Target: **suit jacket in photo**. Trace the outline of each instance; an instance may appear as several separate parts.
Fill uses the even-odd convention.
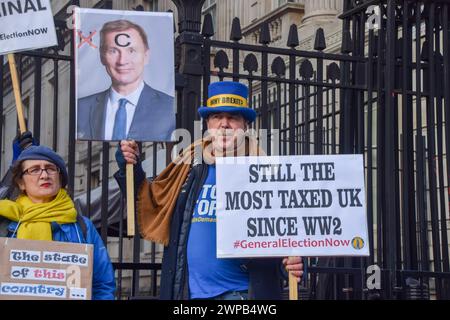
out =
[[[174,98],[145,84],[139,98],[129,131],[126,138],[138,141],[171,141],[171,135],[175,128]],[[77,112],[77,140],[105,140],[104,134],[105,130],[106,112],[110,89],[86,97],[78,99]]]

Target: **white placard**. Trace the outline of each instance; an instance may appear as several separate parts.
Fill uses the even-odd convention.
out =
[[[64,286],[59,286],[43,284],[21,283],[14,283],[2,282],[0,285],[0,295],[19,296],[38,297],[56,299],[66,299],[66,292],[67,288]]]
[[[57,45],[57,40],[53,16],[49,0],[0,0],[0,54],[4,54],[14,52],[54,46]]]
[[[87,266],[89,260],[88,259],[88,255],[82,254],[67,253],[55,252],[50,252],[44,251],[43,254],[43,261],[44,263],[55,264],[70,265]]]
[[[109,141],[120,140],[120,136],[137,141],[172,141],[172,133],[176,128],[175,113],[175,83],[173,17],[173,13],[129,11],[82,8],[75,8],[74,13],[76,35],[75,39],[76,89],[76,124],[78,140]],[[127,121],[125,132],[118,136],[114,135],[115,111],[111,113],[116,103],[113,98],[117,94],[127,99]],[[129,102],[135,106],[131,109]]]
[[[40,253],[39,251],[19,250],[11,250],[10,255],[10,262],[14,262],[35,263],[39,263],[41,262]]]
[[[217,258],[244,257],[307,256],[369,256],[364,179],[363,155],[340,155],[322,156],[293,156],[216,158],[217,172]]]
[[[92,293],[93,245],[52,241],[29,240],[6,238],[0,237],[0,300],[56,299],[91,299]]]
[[[12,266],[10,274],[11,274],[11,279],[18,280],[25,280],[46,281],[50,281],[59,282],[66,281],[66,270],[62,269],[37,268],[23,266]]]
[[[72,287],[74,288],[69,288],[69,298],[77,300],[87,300],[87,292],[86,288],[76,288]]]

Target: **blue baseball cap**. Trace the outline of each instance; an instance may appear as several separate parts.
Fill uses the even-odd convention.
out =
[[[256,118],[256,112],[248,106],[248,90],[247,86],[238,82],[224,81],[216,82],[210,84],[208,88],[208,98],[207,105],[199,108],[198,111],[201,117],[205,119],[212,113],[228,112],[229,113],[239,113],[249,122],[253,122]]]

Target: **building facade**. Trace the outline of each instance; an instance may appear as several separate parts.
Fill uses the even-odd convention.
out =
[[[343,0],[205,0],[202,9],[202,16],[211,15],[214,34],[211,39],[225,42],[234,41],[230,38],[235,18],[239,18],[242,38],[239,43],[260,46],[262,25],[268,24],[271,41],[265,45],[275,48],[287,48],[291,26],[296,25],[299,39],[298,50],[310,51],[314,49],[316,32],[321,27],[324,31],[326,47],[324,52],[337,54],[343,52],[343,21],[338,18],[344,11]],[[21,71],[21,88],[28,128],[45,145],[51,146],[67,160],[71,151],[69,132],[70,124],[70,100],[71,66],[70,61],[39,58],[18,55],[18,64]],[[109,188],[117,194],[117,187],[111,176],[117,169],[114,157],[116,144],[77,142],[75,148],[74,186],[73,193],[75,197],[96,199],[93,206],[100,207],[102,193]],[[108,249],[114,262],[140,262],[157,263],[161,261],[162,247],[146,241],[110,236],[108,240]],[[17,131],[17,117],[6,64],[3,64],[4,76],[3,98],[0,103],[3,107],[1,145],[1,175],[7,171],[12,159],[11,143]],[[118,10],[173,11],[175,20],[174,25],[178,26],[177,8],[171,0],[116,0],[110,1],[80,0],[80,7],[107,7]],[[151,271],[141,271],[136,278],[136,271],[123,270],[117,274],[120,279],[121,296],[133,294],[149,295],[150,290],[155,295],[155,284],[158,274]],[[169,145],[143,143],[146,174],[152,175],[161,171],[169,159]],[[380,118],[368,120],[369,114],[378,110],[379,100],[374,103],[366,92],[362,97],[362,122],[366,124],[373,123],[374,146],[379,145],[384,137],[380,134],[378,124],[384,119]],[[70,24],[71,1],[51,1],[54,14],[57,20]],[[420,113],[422,123],[417,123],[418,114],[414,113],[414,124],[412,130],[427,135],[427,120],[426,100]],[[442,216],[440,230],[444,234],[448,229],[448,202],[438,211]],[[62,34],[63,40],[58,54],[71,55],[70,34]],[[378,231],[377,225],[383,221],[376,213],[373,225],[374,242],[386,241]],[[377,169],[378,148],[366,161],[368,167]],[[211,49],[210,70],[218,73],[214,62],[219,50]],[[412,29],[412,37],[423,37],[425,33],[424,24],[419,23],[419,30]],[[433,256],[440,253],[422,245],[423,254],[428,254],[431,262],[435,263]],[[448,186],[448,175],[444,168],[440,176],[447,177],[438,183],[441,190]],[[256,104],[263,89],[259,84],[252,89]],[[426,215],[425,237],[437,228],[432,226]],[[107,198],[104,210],[117,211],[117,203],[108,205]],[[239,52],[239,66],[242,70],[246,54]],[[384,259],[376,247],[374,263]],[[417,47],[411,47],[411,59],[418,56]],[[404,130],[403,118],[399,117],[397,130]],[[277,55],[268,55],[268,66],[276,59]],[[424,202],[425,212],[433,206],[433,202]],[[411,97],[411,103],[422,105],[422,100]],[[363,46],[368,50],[368,40],[362,36]],[[267,86],[268,92],[277,87],[273,82]],[[382,197],[374,187],[373,198]],[[232,56],[232,49],[224,49],[228,56]],[[411,81],[411,88],[416,87],[416,78]],[[429,186],[424,186],[428,198],[430,191]],[[380,72],[377,76],[377,82],[384,76]],[[339,102],[342,97],[338,94],[334,99]],[[281,89],[281,95],[288,93],[286,89]],[[298,60],[296,68],[301,66],[302,60]],[[398,206],[403,211],[407,203]],[[418,40],[419,47],[423,46],[423,40]],[[364,33],[373,36],[367,28]],[[359,150],[367,155],[368,149]],[[257,55],[257,61],[261,64],[261,57]],[[331,103],[323,103],[327,109]],[[439,40],[441,48],[445,41]],[[380,208],[374,207],[374,211],[379,212]],[[316,61],[311,59],[314,69]],[[413,160],[416,170],[420,169]],[[443,248],[449,245],[442,242]],[[372,185],[379,184],[377,179]],[[408,227],[402,224],[402,230]],[[398,98],[400,104],[403,98]],[[213,76],[212,80],[219,79]],[[103,182],[110,181],[109,185]]]

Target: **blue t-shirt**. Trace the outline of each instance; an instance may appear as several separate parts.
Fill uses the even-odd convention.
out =
[[[208,175],[201,191],[194,210],[188,241],[187,250],[190,294],[191,299],[202,298],[212,298],[228,291],[248,290],[248,273],[241,268],[242,263],[242,259],[216,259],[216,166],[208,166]]]

